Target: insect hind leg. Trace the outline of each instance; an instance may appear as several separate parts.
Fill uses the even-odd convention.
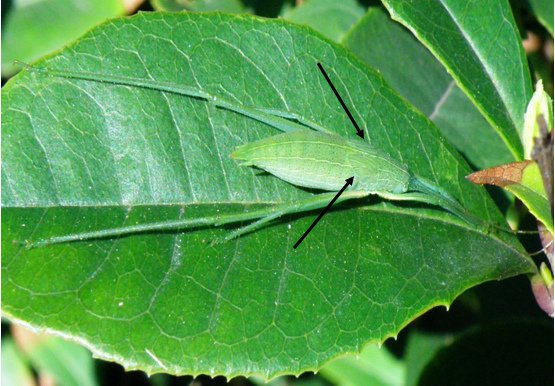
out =
[[[213,245],[232,240],[245,234],[256,230],[268,223],[285,215],[290,214],[318,209],[325,207],[334,197],[337,193],[322,193],[294,203],[289,203],[275,206],[269,210],[267,215],[250,224],[239,228],[235,230],[223,237],[213,240],[211,244]],[[344,194],[337,199],[336,203],[355,198],[360,198],[368,195],[367,193],[356,191],[351,191]],[[222,224],[214,224],[217,226]]]

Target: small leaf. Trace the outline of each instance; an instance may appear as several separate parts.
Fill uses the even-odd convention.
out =
[[[245,12],[245,8],[243,4],[240,0],[151,0],[151,4],[155,10],[176,12],[183,11],[205,12],[210,11],[218,11],[230,13],[240,13]]]
[[[553,220],[550,205],[543,184],[541,173],[537,163],[533,161],[523,161],[503,165],[476,172],[466,177],[475,184],[486,184],[495,185],[503,188],[517,196],[527,207],[534,216],[546,226],[549,231],[553,234]]]
[[[364,15],[364,8],[355,0],[344,0],[340,1],[334,0],[307,0],[297,7],[285,8],[282,17],[293,22],[310,26],[327,37],[336,41],[340,41],[345,34],[354,23]]]
[[[541,115],[543,120],[547,126],[546,128],[548,133],[553,132],[553,102],[549,95],[544,91],[542,82],[540,79],[536,84],[536,89],[530,101],[526,110],[524,130],[522,136],[522,140],[524,148],[524,155],[526,159],[532,159],[534,148],[536,141],[542,134],[539,126],[538,119]]]
[[[404,357],[407,370],[405,386],[417,386],[419,385],[418,381],[422,372],[439,351],[453,342],[453,336],[445,334],[435,334],[420,332],[416,330],[412,330],[409,335]]]
[[[393,19],[405,25],[440,60],[462,89],[476,105],[483,115],[497,131],[517,160],[523,159],[522,148],[519,136],[522,132],[524,124],[524,111],[531,95],[531,85],[530,74],[519,34],[508,1],[428,0],[382,0]]]
[[[334,360],[323,367],[319,373],[335,385],[340,386],[357,386],[362,385],[385,386],[400,386],[404,385],[405,371],[405,367],[401,361],[392,354],[384,347],[379,347],[375,345],[368,345],[360,354],[354,355],[350,355]]]
[[[529,0],[525,3],[527,3],[531,9],[533,14],[537,17],[541,24],[548,30],[553,38],[554,32],[554,2],[549,0]]]

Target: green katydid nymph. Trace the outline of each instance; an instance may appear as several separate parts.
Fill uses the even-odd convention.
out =
[[[344,185],[346,176],[354,176],[353,186],[343,199],[368,196],[374,194],[390,200],[416,201],[439,206],[456,215],[473,226],[482,226],[482,222],[464,209],[449,193],[422,178],[416,176],[403,164],[395,160],[384,152],[359,139],[348,139],[335,134],[322,133],[310,130],[301,130],[292,132],[279,134],[241,146],[231,156],[241,161],[240,166],[256,166],[294,185],[315,189],[336,192]],[[329,201],[327,197],[324,202]]]
[[[29,68],[47,75],[89,81],[126,85],[163,91],[203,99],[216,106],[262,122],[284,132],[237,148],[231,156],[243,166],[253,166],[264,170],[279,178],[297,186],[326,191],[297,202],[286,203],[246,212],[137,225],[64,235],[25,243],[29,248],[74,241],[117,237],[141,233],[172,230],[179,231],[200,226],[216,226],[247,221],[252,222],[231,232],[220,241],[230,240],[257,229],[269,222],[285,215],[317,209],[325,207],[345,183],[345,179],[354,176],[354,185],[338,198],[337,202],[374,195],[390,200],[415,201],[438,206],[459,217],[473,227],[485,229],[485,223],[465,210],[459,202],[443,189],[428,181],[413,174],[407,166],[361,139],[348,139],[328,131],[298,115],[279,111],[244,106],[234,101],[223,99],[193,88],[149,80],[109,75],[59,71]]]
[[[216,226],[250,220],[257,220],[230,233],[219,241],[227,241],[259,228],[264,224],[288,214],[323,208],[344,184],[346,176],[355,176],[352,188],[339,198],[337,202],[363,197],[373,194],[391,200],[416,201],[439,206],[456,215],[473,226],[482,227],[483,223],[465,210],[454,198],[442,189],[412,174],[405,165],[393,159],[384,152],[374,148],[362,140],[347,139],[338,135],[318,132],[306,129],[286,133],[280,134],[238,147],[231,156],[240,161],[240,166],[256,166],[294,185],[333,192],[319,194],[304,200],[249,212],[192,219],[171,221],[108,229],[84,233],[71,234],[38,241],[26,244],[31,247],[74,241],[114,237],[155,231],[179,230],[202,225],[212,225]]]

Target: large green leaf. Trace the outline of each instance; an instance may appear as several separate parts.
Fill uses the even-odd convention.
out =
[[[96,24],[107,19],[124,14],[123,1],[119,0],[39,0],[33,1],[13,0],[7,13],[2,16],[2,76],[9,76],[20,70],[20,64],[13,61],[32,62],[72,41],[81,35]]]
[[[296,215],[233,241],[213,246],[209,242],[229,230],[211,228],[71,243],[27,250],[14,241],[143,222],[229,213],[308,197],[314,194],[252,169],[237,166],[228,156],[237,145],[277,133],[275,129],[241,115],[215,107],[208,101],[150,88],[55,77],[36,71],[23,71],[2,89],[3,154],[2,183],[2,309],[7,317],[78,340],[100,357],[149,372],[274,375],[315,369],[337,354],[358,350],[369,341],[383,341],[432,306],[450,303],[460,292],[479,283],[535,270],[514,237],[471,228],[449,213],[436,208],[381,202],[375,198],[344,206],[326,215],[296,251],[292,246],[314,219],[314,214]],[[414,172],[435,182],[454,194],[469,211],[491,222],[503,219],[484,190],[463,179],[470,170],[456,151],[443,140],[435,126],[388,87],[380,76],[342,48],[308,29],[282,21],[217,14],[152,13],[114,20],[95,29],[68,48],[36,65],[40,67],[146,79],[154,83],[193,87],[235,104],[278,110],[356,139],[355,131],[315,64],[322,63],[370,142],[409,165]]]
[[[517,159],[522,159],[523,153],[519,135],[523,131],[524,113],[532,91],[530,75],[520,37],[514,21],[508,1],[432,0],[382,0],[393,18],[409,28],[422,43],[426,45],[443,64],[460,86],[474,102],[483,115],[497,131]]]
[[[477,170],[510,162],[514,159],[511,153],[497,133],[488,123],[472,103],[456,85],[453,79],[431,53],[400,25],[394,22],[380,8],[371,8],[367,13],[349,32],[342,42],[364,61],[372,67],[379,70],[389,84],[434,122],[445,136],[467,159]]]

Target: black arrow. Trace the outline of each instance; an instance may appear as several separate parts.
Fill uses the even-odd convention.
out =
[[[345,184],[326,207],[319,215],[311,225],[296,243],[293,248],[296,249],[305,238],[329,209],[339,197],[345,190],[346,189],[348,185],[352,185],[353,184],[354,176],[345,180],[346,182]]]
[[[359,127],[352,115],[343,101],[327,74],[320,63],[317,63],[317,65],[320,70],[324,76],[340,103],[350,119],[355,128],[357,132],[356,133],[359,137],[364,138],[364,133]]]

